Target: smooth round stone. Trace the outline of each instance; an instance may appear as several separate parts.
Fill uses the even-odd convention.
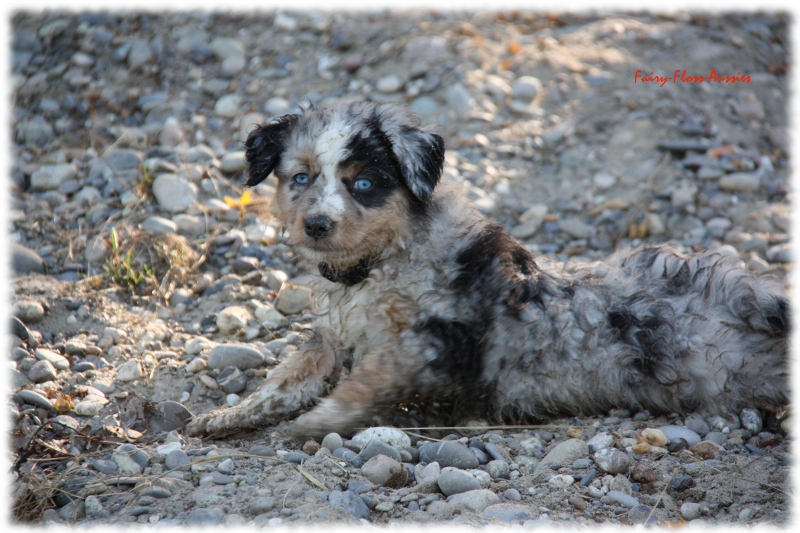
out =
[[[289,315],[301,312],[311,305],[311,288],[290,283],[284,283],[281,288],[277,296],[277,302],[276,309],[285,315]]]
[[[268,446],[264,445],[254,445],[248,449],[248,454],[255,455],[267,457],[275,457],[276,453],[274,449]]]
[[[569,439],[557,445],[539,462],[534,471],[534,476],[541,481],[549,478],[552,473],[550,466],[552,464],[571,464],[576,460],[585,457],[589,455],[589,448],[585,441],[578,439]]]
[[[333,456],[347,461],[354,466],[358,468],[362,467],[365,461],[357,454],[351,450],[343,447],[332,451]]]
[[[473,512],[482,513],[488,507],[499,502],[499,498],[493,491],[486,489],[479,489],[453,495],[449,502],[449,507],[451,512],[455,513],[459,511],[464,512]]]
[[[531,519],[531,517],[526,509],[521,506],[508,503],[500,503],[498,504],[490,505],[483,511],[483,515],[494,518],[506,523],[517,524]]]
[[[639,505],[639,500],[634,497],[619,491],[612,490],[607,493],[607,497],[616,503],[624,507],[628,508],[632,508]]]
[[[322,447],[326,448],[332,452],[332,451],[343,447],[343,439],[339,434],[335,433],[330,433],[324,437],[321,444]]]
[[[667,425],[659,428],[671,443],[672,442],[682,438],[687,442],[689,447],[702,441],[702,438],[694,431],[684,426]]]
[[[594,456],[595,463],[604,471],[610,474],[618,474],[627,472],[633,461],[629,455],[614,448],[608,448],[599,451]]]
[[[233,393],[226,395],[226,403],[230,406],[232,407],[237,405],[242,402],[241,401],[241,397],[237,394]]]
[[[513,83],[511,91],[511,95],[513,99],[522,102],[530,102],[542,91],[542,84],[540,80],[531,76],[522,76]]]
[[[106,402],[96,401],[82,401],[75,404],[74,410],[77,415],[82,416],[92,417],[98,415]]]
[[[155,216],[148,218],[141,223],[140,228],[143,230],[156,235],[162,235],[174,233],[177,233],[178,229],[178,225],[173,221],[162,217]]]
[[[241,370],[245,370],[263,365],[265,361],[264,355],[258,350],[251,346],[243,344],[222,344],[214,347],[209,354],[208,362],[208,366],[213,369],[222,369],[229,366],[233,366]]]
[[[190,457],[183,450],[177,449],[169,452],[166,456],[165,463],[165,467],[170,470],[177,468],[186,471],[189,469]]]
[[[661,519],[656,512],[652,512],[652,508],[645,505],[637,505],[628,511],[628,519],[633,524],[643,524],[647,521],[646,525],[651,526],[657,525]]]
[[[229,94],[223,96],[217,100],[214,109],[215,113],[224,117],[234,117],[238,112],[241,105],[241,96],[237,94]]]
[[[701,437],[705,437],[710,431],[710,427],[703,418],[703,417],[695,412],[687,417],[684,421],[685,426],[696,433]]]
[[[611,447],[614,443],[614,437],[609,433],[598,433],[587,441],[587,445],[591,451],[595,452],[604,449]]]
[[[167,400],[157,404],[155,411],[149,419],[150,429],[155,432],[161,431],[166,432],[172,431],[184,427],[187,420],[193,415],[181,404],[174,401]]]
[[[399,76],[392,74],[390,74],[379,79],[376,84],[376,88],[379,92],[384,93],[393,93],[398,91],[402,89],[403,83]]]
[[[356,434],[352,439],[353,443],[363,448],[370,442],[374,440],[379,440],[391,446],[399,448],[411,446],[410,438],[403,432],[394,428],[384,427],[372,427],[364,430]]]
[[[50,401],[44,396],[34,390],[22,389],[16,392],[17,396],[25,402],[36,407],[44,408],[49,411],[54,410],[54,407]]]
[[[396,447],[390,445],[380,440],[375,439],[367,442],[359,454],[362,460],[367,461],[378,455],[384,455],[390,457],[399,463],[402,460],[399,452]]]
[[[437,480],[439,487],[444,494],[448,496],[482,488],[478,480],[471,474],[465,471],[451,467],[445,467],[441,472]]]
[[[222,76],[232,77],[244,70],[247,64],[246,58],[243,56],[232,56],[224,59],[221,65],[220,70]]]
[[[478,459],[473,452],[463,444],[455,442],[436,442],[424,445],[420,450],[420,461],[426,463],[437,462],[443,468],[449,466],[464,469],[478,468],[479,464]]]
[[[17,317],[25,323],[28,324],[37,322],[41,320],[45,314],[45,310],[42,304],[36,301],[30,300],[17,300],[12,307],[11,314]]]
[[[184,178],[173,174],[161,174],[153,180],[152,191],[154,196],[160,207],[170,212],[176,213],[184,211],[191,206],[197,204],[197,188],[195,185]]]
[[[220,509],[213,508],[208,510],[207,508],[191,510],[186,516],[184,523],[185,525],[194,526],[215,526],[221,524],[224,518],[224,512]]]
[[[32,365],[27,374],[28,379],[29,379],[35,383],[41,383],[57,379],[57,372],[54,366],[49,361],[43,360],[42,361],[38,361]]]
[[[159,136],[159,144],[168,147],[176,147],[183,141],[184,135],[180,122],[176,117],[168,117],[165,121]]]
[[[282,458],[287,461],[297,464],[300,464],[312,458],[309,455],[301,452],[294,451],[290,451],[284,454]]]
[[[248,506],[248,512],[253,515],[259,515],[271,511],[275,508],[277,504],[275,499],[271,497],[258,497],[251,500]]]
[[[195,337],[188,340],[184,343],[184,348],[187,354],[194,355],[200,354],[203,351],[212,349],[218,345],[218,344],[204,337]],[[184,293],[180,293],[182,299],[169,302],[173,305],[176,305],[180,303],[187,303],[192,297],[191,292]],[[173,295],[174,298],[183,289],[177,289]]]
[[[41,361],[49,361],[57,370],[66,370],[70,368],[69,360],[63,356],[52,351],[43,348],[39,348],[34,351],[35,358]]]
[[[77,169],[71,164],[58,164],[56,165],[44,165],[32,173],[30,177],[30,185],[32,190],[39,191],[56,190],[62,183],[74,178],[77,174]]]
[[[140,493],[140,496],[153,498],[160,499],[165,499],[170,497],[171,495],[170,491],[162,487],[153,486],[145,489]]]
[[[687,521],[693,520],[699,518],[702,514],[702,508],[700,504],[693,502],[684,502],[680,508],[681,517]]]
[[[28,248],[17,243],[11,242],[12,263],[12,267],[15,274],[19,276],[35,273],[44,274],[45,270],[44,265],[44,261],[38,253]]]
[[[179,231],[192,236],[196,236],[202,234],[208,230],[206,220],[198,216],[183,214],[179,214],[172,217],[172,221],[176,224]]]
[[[237,151],[235,152],[230,152],[223,155],[220,161],[220,169],[227,174],[232,174],[244,171],[247,166],[247,162],[244,151]]]
[[[72,367],[73,372],[77,372],[81,373],[96,369],[94,363],[84,361],[84,362],[77,363]]]
[[[403,487],[408,479],[408,473],[404,466],[398,461],[385,455],[376,455],[366,461],[361,468],[361,472],[367,480],[377,485],[395,489]]]
[[[754,173],[738,172],[722,176],[718,182],[720,189],[731,192],[752,192],[756,190],[760,187],[760,178]]]

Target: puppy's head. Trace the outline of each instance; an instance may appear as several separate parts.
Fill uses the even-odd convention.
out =
[[[370,258],[378,258],[408,235],[408,218],[425,210],[441,175],[444,158],[444,144],[441,137],[420,127],[418,119],[403,107],[359,102],[324,108],[309,108],[297,115],[286,115],[253,131],[246,142],[246,155],[250,170],[249,186],[258,184],[274,172],[279,182],[273,209],[288,233],[291,244],[309,260],[342,270]]]

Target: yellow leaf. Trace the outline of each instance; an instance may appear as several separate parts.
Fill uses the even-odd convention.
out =
[[[235,199],[227,195],[223,198],[226,204],[231,207],[241,207],[252,204],[253,201],[251,191],[246,189],[239,199]]]
[[[246,205],[250,205],[252,202],[252,195],[250,190],[248,189],[249,190],[245,190],[239,200],[240,204],[244,206]]]

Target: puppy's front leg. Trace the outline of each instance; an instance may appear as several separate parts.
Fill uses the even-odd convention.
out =
[[[329,385],[326,381],[341,370],[342,362],[337,356],[334,337],[330,330],[321,328],[314,331],[314,335],[293,354],[269,373],[267,378],[260,388],[235,407],[219,409],[193,417],[187,426],[187,432],[191,435],[223,435],[242,429],[271,425],[289,417],[327,392]]]
[[[418,381],[412,354],[408,354],[404,357],[402,347],[384,345],[366,354],[345,380],[325,399],[316,407],[309,412],[299,417],[292,428],[292,433],[298,437],[322,437],[331,432],[347,434],[354,428],[369,421],[371,417],[386,407],[406,400],[412,392],[420,392],[424,389]]]

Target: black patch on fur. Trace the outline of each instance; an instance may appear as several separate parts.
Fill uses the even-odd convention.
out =
[[[334,283],[341,283],[347,286],[352,286],[363,281],[368,277],[371,270],[375,266],[375,262],[370,258],[364,258],[355,265],[343,270],[335,270],[325,263],[320,263],[318,267],[320,274],[325,278]]]
[[[478,291],[486,295],[485,301],[494,301],[501,294],[505,304],[513,310],[518,310],[531,302],[544,309],[544,295],[553,295],[557,292],[550,279],[544,276],[538,268],[532,254],[496,224],[489,224],[473,241],[458,253],[456,259],[460,266],[458,276],[451,282],[451,288],[460,292],[467,293]],[[573,292],[561,290],[563,295],[570,296]]]
[[[415,325],[414,329],[416,333],[426,335],[431,341],[437,352],[437,357],[428,365],[435,371],[440,372],[461,386],[474,391],[479,384],[475,383],[476,378],[482,375],[485,349],[485,326],[447,320],[437,317],[431,317]]]
[[[680,296],[686,294],[692,288],[692,281],[688,264],[684,261],[678,271],[673,276],[668,279],[665,289],[666,295],[673,296]]]
[[[249,167],[249,178],[246,184],[247,187],[255,186],[265,180],[280,162],[280,155],[285,150],[289,134],[298,120],[298,115],[285,115],[270,123],[260,126],[250,133],[245,144],[246,150],[245,154]]]
[[[434,190],[439,181],[443,170],[445,146],[443,138],[437,134],[429,134],[429,137],[423,137],[417,128],[401,128],[400,135],[416,146],[415,152],[421,163],[421,169],[413,176],[406,175],[406,181],[415,181],[420,194],[419,199],[423,202],[428,202],[431,198]]]
[[[670,384],[675,377],[672,369],[675,356],[680,354],[672,354],[674,332],[672,324],[674,320],[673,311],[668,305],[655,302],[648,306],[648,311],[638,317],[632,310],[635,300],[631,300],[609,310],[607,317],[610,328],[619,341],[629,346],[635,356],[632,360],[631,367],[637,374],[657,381],[663,384]]]
[[[376,209],[385,206],[398,188],[402,187],[410,191],[402,179],[399,165],[391,149],[388,138],[376,125],[377,118],[373,115],[366,125],[372,134],[366,136],[356,135],[352,137],[347,146],[350,155],[340,163],[340,168],[345,168],[352,165],[358,165],[360,170],[358,175],[345,183],[349,192],[358,203],[368,209]],[[360,179],[369,179],[373,183],[371,188],[363,191],[354,188],[354,183]],[[410,197],[415,198],[411,193]]]
[[[789,304],[787,299],[780,297],[776,297],[772,305],[764,307],[764,312],[767,322],[773,330],[773,334],[777,336],[786,336],[789,332],[790,328],[789,311]]]

